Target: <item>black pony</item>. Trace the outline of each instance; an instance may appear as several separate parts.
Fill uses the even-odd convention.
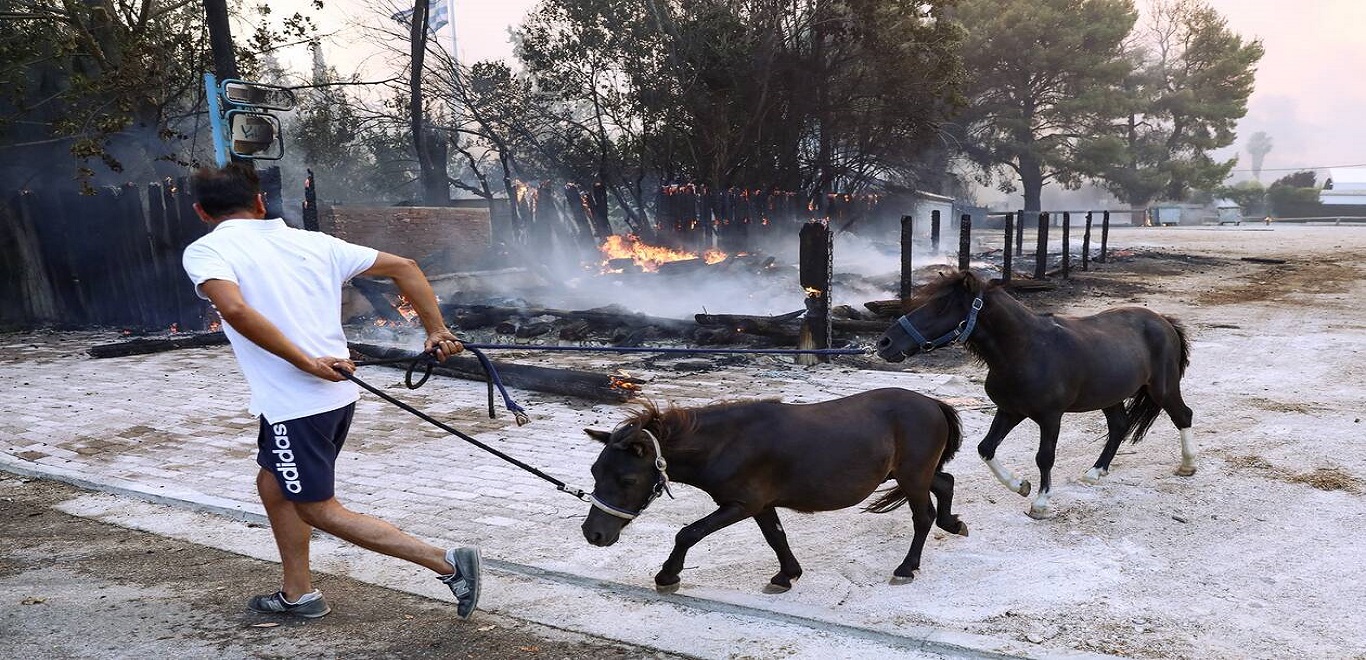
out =
[[[692,485],[708,493],[718,505],[716,511],[678,531],[673,550],[654,580],[662,593],[677,590],[686,552],[710,533],[752,517],[779,559],[780,569],[765,589],[773,594],[788,590],[803,571],[790,549],[776,511],[779,506],[803,512],[834,510],[857,505],[889,478],[897,483],[864,510],[883,513],[909,502],[915,532],[908,554],[894,572],[894,584],[913,580],[932,521],[948,532],[967,535],[967,527],[952,514],[953,478],[941,468],[957,451],[961,437],[957,412],[946,404],[907,389],[883,388],[831,401],[800,405],[768,401],[730,402],[692,409],[674,408],[662,411],[650,403],[610,432],[585,429],[586,433],[606,445],[591,469],[595,482],[591,508],[582,528],[586,539],[595,546],[610,546],[618,540],[621,530],[667,488],[670,480]],[[938,503],[937,511],[929,496],[932,491]]]
[[[1081,478],[1091,484],[1107,473],[1120,443],[1127,437],[1136,442],[1144,435],[1160,412],[1165,411],[1179,430],[1182,459],[1177,475],[1188,476],[1195,473],[1195,449],[1191,435],[1192,411],[1183,402],[1179,384],[1189,360],[1189,343],[1183,327],[1174,319],[1140,307],[1120,307],[1082,318],[1033,313],[995,283],[987,283],[969,271],[950,273],[924,287],[908,305],[913,309],[890,327],[876,344],[879,357],[894,362],[959,341],[989,367],[984,390],[998,409],[978,452],[997,478],[1010,489],[1027,497],[1031,488],[995,459],[995,450],[1010,431],[1027,417],[1040,425],[1040,443],[1036,457],[1042,485],[1028,512],[1033,518],[1049,518],[1050,475],[1063,413],[1102,410],[1108,422],[1108,440],[1094,466]]]

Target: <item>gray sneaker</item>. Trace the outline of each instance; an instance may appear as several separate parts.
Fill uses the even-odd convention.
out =
[[[479,548],[455,548],[448,550],[445,556],[446,561],[455,569],[451,575],[440,576],[440,580],[449,587],[457,601],[457,615],[462,619],[471,617],[480,595],[481,557]]]
[[[327,615],[331,610],[322,596],[321,591],[315,590],[299,598],[298,602],[290,603],[285,598],[283,592],[279,591],[273,594],[253,596],[248,603],[248,608],[254,612],[287,614],[304,618],[317,618]]]

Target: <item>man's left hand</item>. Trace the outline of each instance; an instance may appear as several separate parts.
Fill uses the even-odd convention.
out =
[[[430,333],[425,343],[425,349],[429,351],[435,350],[438,360],[442,361],[463,351],[464,347],[460,340],[453,334],[447,330]]]

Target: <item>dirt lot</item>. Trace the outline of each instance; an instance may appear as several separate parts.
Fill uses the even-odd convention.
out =
[[[1021,294],[1023,302],[1042,311],[1080,315],[1123,304],[1141,304],[1182,319],[1193,338],[1192,363],[1183,383],[1200,447],[1199,473],[1187,479],[1172,475],[1179,460],[1176,432],[1161,418],[1141,444],[1122,447],[1110,475],[1091,488],[1076,481],[1100,453],[1104,422],[1099,412],[1065,417],[1054,474],[1054,520],[1036,521],[1023,515],[1029,501],[1005,491],[973,454],[992,413],[981,388],[985,370],[954,348],[892,366],[869,358],[804,370],[758,361],[687,373],[640,361],[611,360],[649,377],[649,395],[683,403],[778,394],[790,402],[814,401],[892,383],[923,390],[959,405],[965,428],[964,450],[947,468],[957,476],[955,507],[973,531],[969,539],[935,533],[926,548],[922,573],[912,585],[888,587],[887,575],[906,550],[900,519],[846,512],[782,518],[807,573],[793,591],[776,597],[757,593],[775,566],[752,525],[737,525],[704,541],[690,555],[681,596],[893,633],[920,625],[1023,642],[1046,654],[1072,649],[1140,658],[1366,658],[1366,614],[1356,604],[1366,571],[1359,530],[1366,526],[1366,453],[1360,451],[1366,395],[1366,313],[1360,255],[1366,252],[1366,228],[1276,226],[1266,227],[1119,229],[1110,235],[1115,259],[1050,291]],[[712,510],[703,493],[680,486],[677,499],[656,504],[610,548],[588,548],[576,529],[583,509],[551,505],[520,520],[524,533],[478,528],[487,556],[646,590],[677,529]],[[256,634],[285,645],[295,629],[256,629],[229,614],[199,615],[210,632],[175,632],[175,598],[219,598],[206,612],[231,612],[239,606],[241,585],[272,566],[223,553],[224,566],[243,565],[241,577],[200,593],[185,585],[162,585],[156,568],[174,554],[153,552],[153,560],[110,550],[105,561],[122,563],[100,575],[131,575],[135,591],[169,593],[161,608],[113,638],[153,649],[224,655],[269,654],[269,644],[250,648]],[[587,406],[551,396],[525,395],[536,422],[528,428],[478,426],[520,456],[555,450],[555,472],[582,481],[593,456],[579,428],[609,425],[625,416],[618,406]],[[442,641],[446,619],[432,618],[430,638],[393,624],[391,612],[349,608],[345,638],[383,655]],[[448,470],[452,487],[484,461],[406,427],[391,441],[358,444],[356,454],[421,455],[425,469]],[[26,365],[36,379],[54,379],[59,368],[86,380],[82,405],[126,407],[110,426],[159,423],[110,393],[113,367],[63,363]],[[52,571],[51,585],[91,585],[91,572],[63,573],[43,557],[80,555],[80,548],[60,541],[24,542],[5,557],[0,580]],[[460,644],[489,640],[488,657],[518,657],[523,645],[560,649],[531,638],[548,631],[498,617],[492,630],[460,631]],[[480,420],[480,385],[433,383],[420,395],[446,417]],[[1025,423],[1008,438],[997,455],[1021,476],[1035,481],[1036,429]],[[709,639],[731,640],[730,655],[785,657],[783,651],[759,651],[755,630],[718,625],[705,631]],[[160,358],[192,370],[182,378],[190,384],[221,376],[226,351],[202,358]],[[22,627],[33,604],[1,581],[6,599],[0,618],[6,636]],[[87,610],[33,632],[75,646],[85,640],[63,629]],[[176,396],[203,396],[175,376],[160,376],[159,386]],[[639,654],[641,649],[600,650],[566,644],[562,655]],[[130,544],[159,548],[184,544],[125,531]],[[510,590],[486,595],[493,614],[517,600]],[[29,390],[13,389],[27,408],[56,407]],[[103,617],[121,619],[139,598],[123,596]],[[372,587],[331,576],[328,593]],[[417,598],[405,611],[420,620],[434,605]],[[110,579],[93,581],[119,594],[124,583]],[[597,634],[630,633],[605,621]],[[584,622],[565,609],[549,619]],[[365,417],[374,421],[397,418],[373,409]],[[401,505],[380,500],[370,505],[395,512]],[[6,520],[25,515],[4,502]],[[531,637],[494,641],[508,630]],[[477,403],[457,410],[452,395]],[[410,494],[402,504],[417,506],[422,498]],[[480,495],[469,506],[493,506]]]
[[[346,600],[347,606],[316,622],[254,614],[245,609],[242,587],[278,571],[278,566],[225,551],[72,516],[51,507],[82,492],[57,482],[25,479],[0,472],[0,547],[0,635],[6,649],[0,655],[13,658],[104,658],[159,657],[216,659],[308,657],[425,658],[668,658],[674,656],[488,614],[469,625],[454,620],[450,604],[331,575],[320,574],[318,582],[333,600]],[[212,564],[210,573],[196,568]]]

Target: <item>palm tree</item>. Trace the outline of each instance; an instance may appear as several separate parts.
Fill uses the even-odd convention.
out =
[[[1251,135],[1246,148],[1251,157],[1251,168],[1255,179],[1260,183],[1260,174],[1265,156],[1273,149],[1273,143],[1271,139],[1265,132],[1260,131]]]

